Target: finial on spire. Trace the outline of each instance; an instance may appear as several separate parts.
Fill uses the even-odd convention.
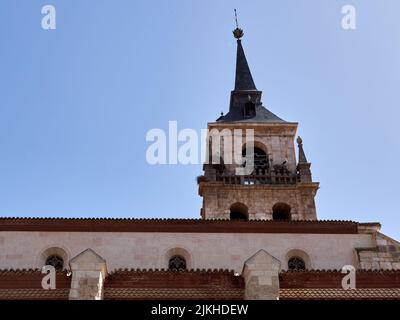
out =
[[[298,135],[297,142],[299,150],[299,163],[308,163],[307,159],[305,155],[305,153],[303,149],[303,142],[301,137],[299,136]]]
[[[298,135],[297,140],[298,145],[301,145],[302,143],[303,142],[301,137],[299,136]]]
[[[235,38],[239,40],[240,39],[243,37],[244,33],[242,29],[240,28],[239,27],[238,19],[237,15],[237,11],[238,10],[234,9],[235,15],[236,28],[233,32]]]
[[[239,28],[238,19],[237,15],[237,11],[238,10],[234,9],[235,15],[236,28]]]

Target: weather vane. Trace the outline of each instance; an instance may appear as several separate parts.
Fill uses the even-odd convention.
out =
[[[233,32],[235,38],[238,39],[242,38],[244,34],[243,30],[239,28],[237,13],[237,11],[238,10],[234,9],[235,16],[236,28]]]

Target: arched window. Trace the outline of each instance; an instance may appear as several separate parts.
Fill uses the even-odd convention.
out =
[[[253,174],[261,175],[265,175],[267,172],[269,168],[269,162],[268,157],[265,151],[262,149],[258,147],[254,147],[253,151],[254,161],[254,169]],[[242,151],[242,156],[245,157],[247,156],[247,150],[245,146]]]
[[[64,262],[63,258],[58,255],[49,255],[51,256],[47,257],[45,264],[53,266],[57,271],[62,271],[64,266]]]
[[[302,258],[298,257],[293,257],[288,260],[288,269],[291,270],[305,270],[306,268],[305,262]]]
[[[65,248],[59,247],[53,246],[55,247],[49,247],[40,253],[39,257],[37,258],[39,259],[38,264],[42,266],[47,265],[52,265],[57,270],[62,270],[68,266],[69,256]]]
[[[182,271],[186,270],[187,266],[186,265],[186,261],[182,256],[176,255],[174,256],[172,256],[169,260],[169,270],[174,271]]]
[[[291,208],[288,204],[282,203],[278,203],[273,206],[273,220],[281,221],[286,220],[290,220],[291,218],[290,211],[291,213]]]
[[[230,208],[230,220],[238,220],[247,221],[248,219],[248,210],[247,206],[241,203],[234,203]]]

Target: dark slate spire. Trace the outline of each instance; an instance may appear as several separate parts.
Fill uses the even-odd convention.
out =
[[[234,37],[237,39],[237,51],[236,68],[235,87],[231,94],[229,109],[229,111],[226,115],[222,115],[215,121],[222,122],[260,122],[283,123],[286,122],[280,118],[263,106],[261,100],[262,92],[257,89],[253,80],[243,48],[241,43],[241,39],[244,34],[243,30],[239,28],[235,9],[236,28],[233,32]]]
[[[254,82],[252,76],[240,39],[237,39],[237,51],[236,66],[235,89],[233,90],[238,91],[257,90]]]
[[[244,34],[243,30],[239,27],[236,9],[235,10],[235,14],[236,28],[233,32],[234,36],[237,40],[237,51],[236,68],[235,87],[234,91],[240,91],[257,90],[253,80],[249,66],[241,43],[241,39]]]

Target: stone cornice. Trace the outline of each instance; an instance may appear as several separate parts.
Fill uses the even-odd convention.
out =
[[[244,129],[242,130],[248,129],[252,129],[259,134],[263,132],[268,135],[274,135],[274,134],[282,136],[282,135],[293,136],[297,133],[298,122],[278,122],[274,123],[252,122],[220,122],[222,123],[216,122],[212,123],[208,123],[208,130],[215,129]]]

